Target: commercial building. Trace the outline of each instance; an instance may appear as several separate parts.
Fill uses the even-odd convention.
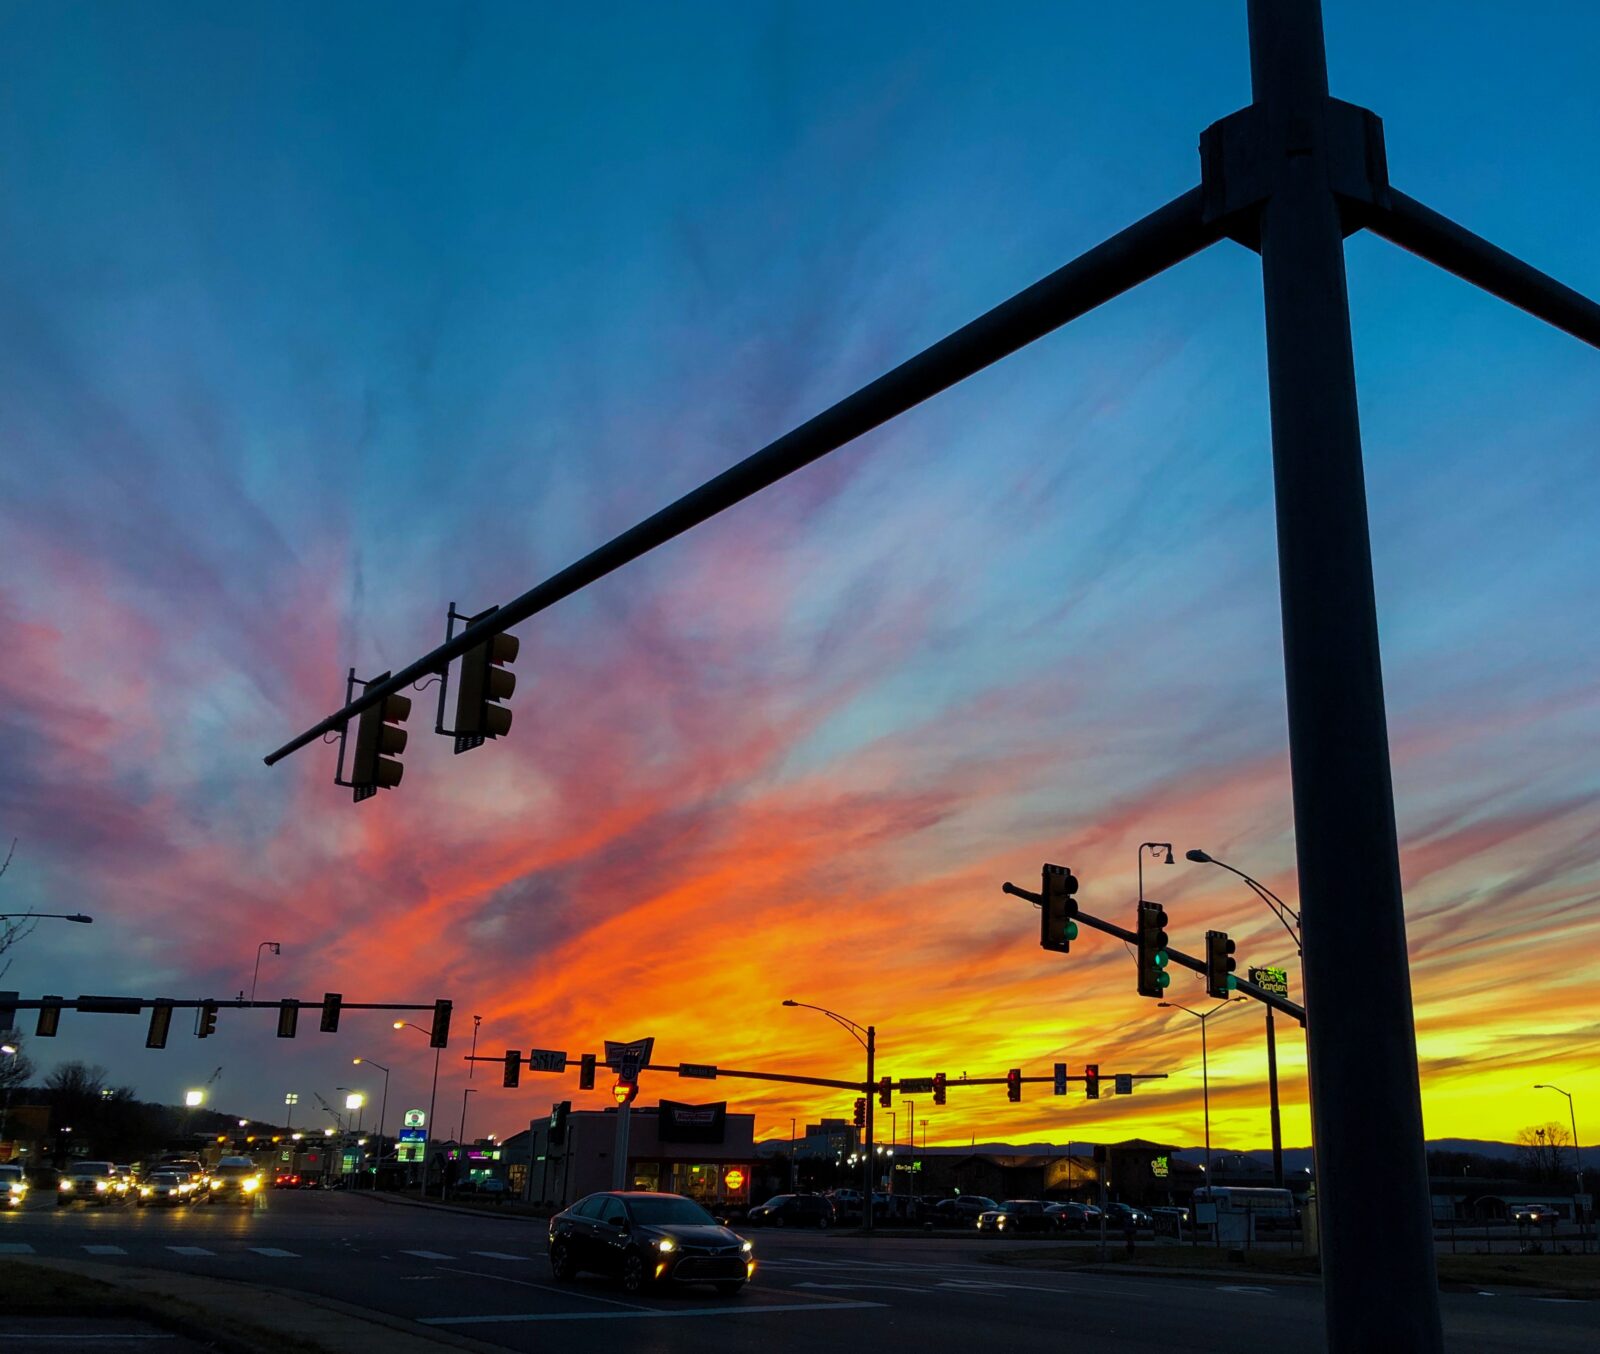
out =
[[[628,1114],[625,1188],[680,1193],[711,1207],[742,1207],[750,1204],[755,1165],[754,1114],[728,1111],[725,1102],[699,1106],[664,1100],[654,1106],[634,1106]],[[547,1115],[505,1142],[502,1149],[509,1180],[522,1182],[522,1198],[559,1209],[592,1192],[612,1189],[618,1137],[618,1110],[572,1111],[552,1142],[552,1121]]]

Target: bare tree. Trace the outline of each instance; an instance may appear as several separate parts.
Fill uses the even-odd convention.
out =
[[[1564,1155],[1572,1140],[1567,1127],[1553,1121],[1541,1125],[1530,1125],[1518,1131],[1515,1138],[1519,1161],[1526,1173],[1536,1181],[1556,1182],[1564,1170]]]
[[[32,932],[38,923],[38,918],[21,917],[0,921],[0,978],[4,977],[12,962],[9,951]],[[13,838],[4,860],[0,865],[0,877],[4,876],[12,862],[17,841]]]
[[[35,1067],[32,1061],[23,1050],[23,1036],[13,1030],[4,1041],[17,1050],[13,1055],[0,1055],[0,1088],[8,1092],[15,1088],[27,1085],[34,1074]]]

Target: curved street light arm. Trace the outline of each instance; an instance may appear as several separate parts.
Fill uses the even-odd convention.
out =
[[[866,1030],[855,1022],[837,1013],[822,1007],[786,999],[782,1005],[803,1009],[810,1009],[823,1014],[847,1030],[863,1047],[867,1046]]]

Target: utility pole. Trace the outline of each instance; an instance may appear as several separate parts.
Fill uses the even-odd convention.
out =
[[[866,1077],[867,1087],[865,1121],[863,1211],[863,1228],[870,1233],[874,1227],[874,1177],[873,1154],[874,1132],[874,1113],[877,1091],[875,1080],[875,1026],[867,1026],[866,1048]]]
[[[1266,1038],[1269,1078],[1270,1116],[1274,1186],[1283,1189],[1284,1181],[1275,1039],[1274,1010],[1269,1005],[1266,1009]]]

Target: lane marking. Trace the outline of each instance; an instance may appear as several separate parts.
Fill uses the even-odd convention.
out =
[[[496,1260],[516,1262],[532,1261],[532,1257],[493,1251],[471,1251],[470,1255]]]
[[[428,1250],[401,1250],[400,1254],[412,1256],[418,1258],[430,1260],[449,1260],[454,1259],[454,1255]]]
[[[25,1243],[6,1243],[0,1245],[0,1254],[17,1255],[35,1253],[32,1245]]]
[[[270,1258],[300,1258],[298,1253],[282,1249],[270,1247],[250,1247],[251,1252]]]
[[[887,1304],[865,1301],[843,1301],[824,1304],[807,1303],[795,1304],[739,1305],[704,1308],[641,1309],[628,1311],[511,1314],[413,1318],[420,1324],[442,1326],[598,1319],[660,1319],[711,1316],[747,1316],[799,1312],[833,1312],[852,1309],[885,1309]]]
[[[123,1247],[112,1245],[86,1245],[80,1247],[87,1253],[93,1255],[123,1255],[127,1254]]]
[[[933,1292],[933,1288],[883,1283],[824,1283],[802,1282],[791,1286],[796,1289],[835,1291],[893,1291],[924,1294]]]
[[[187,1246],[169,1245],[164,1248],[183,1257],[213,1257],[216,1253],[206,1248],[195,1246]]]
[[[71,1340],[78,1343],[102,1341],[125,1342],[135,1340],[169,1340],[178,1338],[172,1333],[88,1334],[24,1334],[0,1333],[0,1340],[59,1341]]]
[[[587,1293],[577,1289],[552,1286],[502,1275],[471,1271],[444,1269],[440,1273],[450,1273],[520,1286],[569,1298],[578,1298],[624,1308],[632,1312],[652,1312],[656,1309],[637,1304]]]

